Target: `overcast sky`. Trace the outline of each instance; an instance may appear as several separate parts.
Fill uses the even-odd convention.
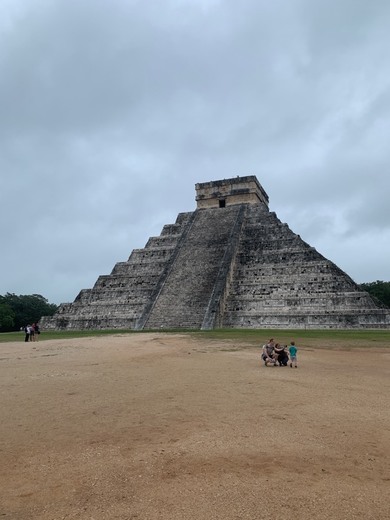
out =
[[[149,237],[159,235],[164,224],[174,223],[179,212],[195,210],[195,183],[255,174],[270,198],[270,207],[290,228],[359,283],[390,279],[390,4],[389,0],[164,0],[0,0],[0,130],[1,218],[0,293],[41,294],[52,303],[73,301],[81,289],[92,287],[100,274],[109,274],[117,261],[126,261],[133,249],[144,247]]]

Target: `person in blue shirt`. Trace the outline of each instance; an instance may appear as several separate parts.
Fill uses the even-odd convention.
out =
[[[288,348],[290,357],[290,367],[294,366],[293,365],[293,363],[296,369],[297,367],[297,352],[298,348],[295,346],[295,342],[291,340],[290,345]]]

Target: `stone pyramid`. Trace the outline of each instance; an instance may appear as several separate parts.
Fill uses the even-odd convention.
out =
[[[73,303],[61,305],[55,316],[42,318],[41,326],[47,329],[157,329],[172,328],[195,329],[232,328],[315,328],[390,328],[390,309],[376,301],[337,266],[323,256],[280,221],[275,213],[269,211],[267,194],[254,175],[196,184],[197,210],[179,214],[175,223],[164,226],[160,236],[150,238],[144,248],[134,250],[127,261],[117,263],[110,274],[100,276],[92,289],[82,289]]]

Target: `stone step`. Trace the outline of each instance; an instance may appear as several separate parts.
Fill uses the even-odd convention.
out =
[[[234,206],[230,208],[220,208],[209,210],[198,210],[186,239],[182,245],[175,261],[173,268],[166,279],[159,295],[154,304],[149,317],[145,324],[145,328],[165,328],[169,327],[190,328],[200,328],[203,322],[218,273],[221,268],[225,253],[228,247],[234,225],[240,210],[240,206]]]

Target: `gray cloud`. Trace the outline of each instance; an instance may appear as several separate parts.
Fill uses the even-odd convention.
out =
[[[110,272],[115,263],[126,259],[133,248],[143,247],[150,235],[159,234],[163,225],[174,221],[178,212],[195,209],[194,183],[254,173],[270,196],[270,208],[297,233],[349,273],[358,282],[388,278],[390,211],[387,199],[390,190],[389,151],[390,68],[388,64],[390,5],[384,1],[342,0],[338,2],[299,0],[267,2],[202,0],[137,1],[69,0],[49,1],[3,0],[0,10],[0,167],[2,181],[0,230],[2,241],[0,292],[41,293],[53,302],[72,301],[81,288],[92,286],[98,275]],[[364,254],[379,248],[380,254]]]

